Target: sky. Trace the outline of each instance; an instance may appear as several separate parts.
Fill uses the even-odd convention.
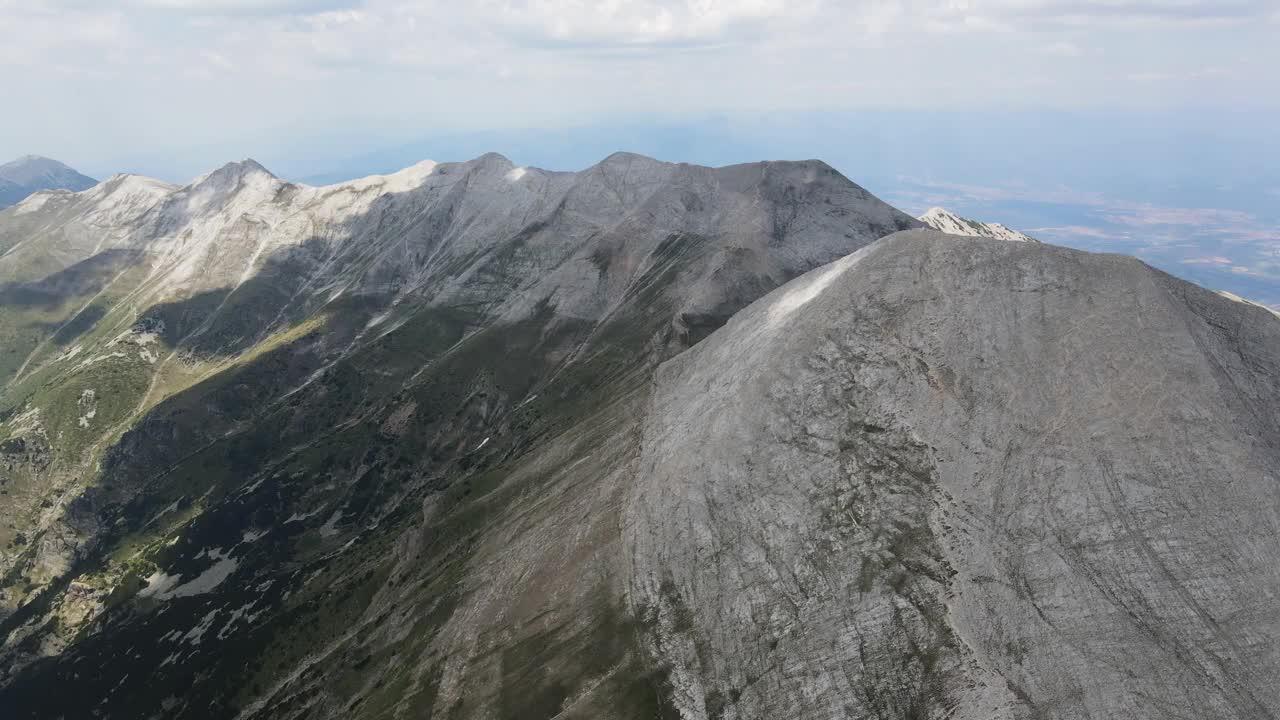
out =
[[[1280,0],[586,0],[0,0],[0,65],[8,109],[0,115],[0,157],[38,151],[99,172],[116,164],[149,164],[178,152],[195,163],[267,148],[340,145],[355,151],[433,134],[603,124],[641,117],[674,124],[709,117],[752,118],[763,114],[871,110],[1145,112],[1202,115],[1221,112],[1279,115]]]
[[[1040,231],[1055,241],[1148,254],[1178,271],[1248,279],[1249,291],[1280,300],[1280,42],[1280,0],[409,0],[0,0],[0,159],[34,152],[60,159],[97,178],[128,170],[180,182],[232,160],[251,156],[289,179],[319,182],[397,169],[423,159],[458,160],[497,150],[518,162],[556,169],[579,169],[619,148],[704,165],[781,158],[820,158],[906,210],[921,211],[931,203]]]

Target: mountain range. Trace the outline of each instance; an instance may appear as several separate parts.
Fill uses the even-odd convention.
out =
[[[1266,308],[1217,295],[1125,257],[1068,250],[940,211],[916,219],[887,205],[819,160],[700,168],[620,152],[578,173],[518,166],[496,153],[316,188],[284,181],[250,159],[229,164],[184,186],[121,174],[80,192],[39,192],[0,214],[0,703],[16,717],[313,718],[1269,718],[1280,714],[1280,568],[1280,320]]]
[[[0,166],[0,209],[16,204],[36,192],[47,190],[57,190],[80,191],[93,187],[96,181],[55,160],[35,155],[27,155]]]

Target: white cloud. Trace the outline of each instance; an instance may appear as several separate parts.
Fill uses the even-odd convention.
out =
[[[52,64],[65,67],[74,66],[79,54],[94,56],[96,63],[123,60],[122,54],[141,41],[128,22],[124,13],[110,9],[95,9],[52,11],[39,6],[27,7],[16,4],[0,7],[0,60],[7,64],[34,66]]]
[[[0,0],[0,62],[21,69],[11,81],[51,117],[94,117],[116,124],[112,132],[142,145],[161,132],[204,132],[201,141],[295,128],[371,127],[374,118],[425,133],[437,128],[582,123],[640,114],[681,115],[874,107],[983,108],[1025,107],[1074,108],[1186,104],[1213,108],[1276,103],[1280,93],[1266,92],[1270,69],[1280,61],[1268,23],[1243,21],[1270,18],[1280,0],[855,0],[71,0]],[[56,146],[53,127],[28,111],[0,118],[0,138],[12,146]],[[1225,51],[1250,57],[1214,75]],[[66,80],[93,75],[93,84]]]
[[[1221,256],[1211,256],[1209,257],[1193,257],[1182,260],[1183,264],[1201,265],[1218,266],[1227,266],[1232,265],[1234,261],[1229,258]]]
[[[923,0],[916,5],[940,23],[966,24],[975,27],[987,26],[1023,29],[1034,26],[1064,26],[1079,27],[1115,23],[1156,22],[1195,23],[1240,21],[1265,17],[1276,10],[1275,0]]]
[[[303,14],[358,7],[364,3],[359,0],[127,0],[126,2],[114,4],[145,9],[182,11],[201,14]]]
[[[479,3],[480,11],[517,36],[535,42],[577,44],[601,44],[620,43],[626,45],[698,43],[724,39],[732,31],[751,27],[766,21],[806,14],[816,8],[817,3],[791,2],[776,0],[485,0]]]

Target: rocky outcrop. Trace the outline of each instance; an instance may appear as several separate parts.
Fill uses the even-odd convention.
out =
[[[662,368],[645,426],[643,455],[626,514],[634,606],[657,609],[654,650],[669,664],[682,717],[1269,718],[1280,712],[1280,623],[1280,539],[1280,413],[1280,324],[1266,311],[1231,302],[1123,257],[1087,254],[1059,248],[911,232],[894,236],[792,282],[735,316],[727,326]]]

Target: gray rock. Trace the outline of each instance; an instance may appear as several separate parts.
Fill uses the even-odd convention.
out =
[[[917,231],[895,235],[783,286],[737,315],[722,330],[662,367],[645,427],[642,458],[626,511],[633,607],[659,617],[652,648],[671,666],[678,705],[685,718],[947,717],[952,718],[1274,718],[1280,711],[1280,431],[1280,322],[1264,310],[1218,297],[1128,258]]]

